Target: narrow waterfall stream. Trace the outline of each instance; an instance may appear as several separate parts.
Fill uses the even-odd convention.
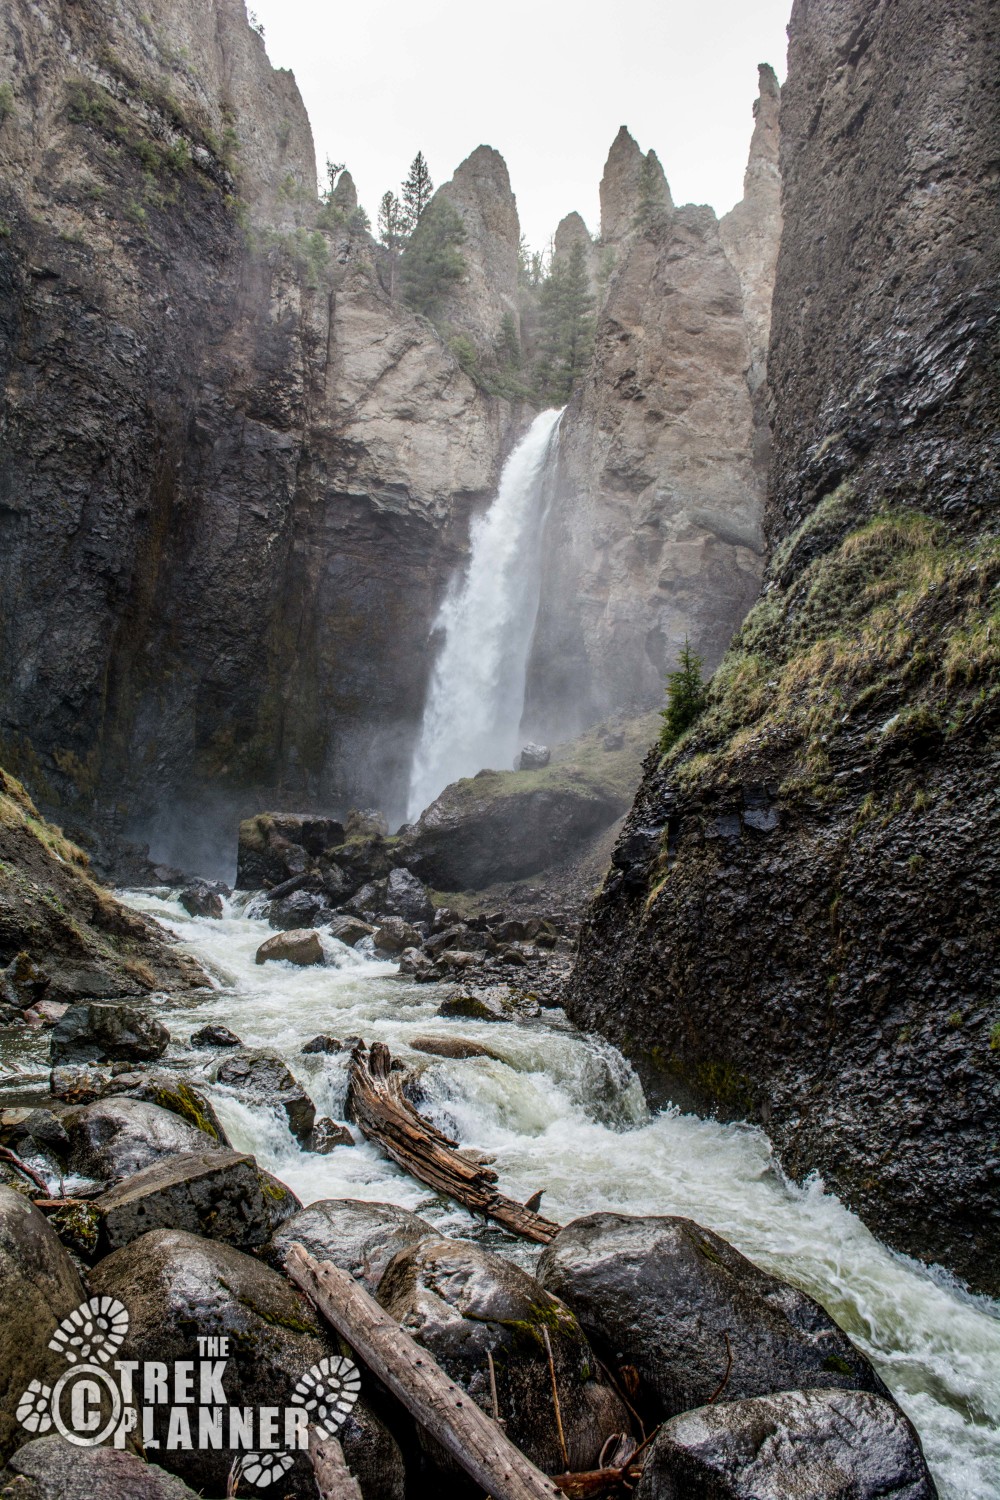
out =
[[[538,605],[541,573],[540,542],[556,455],[561,411],[549,410],[538,415],[505,464],[495,501],[472,525],[468,569],[453,581],[434,625],[444,638],[434,666],[410,780],[407,817],[412,821],[449,783],[485,768],[509,769],[518,746],[518,728],[523,709],[527,663]]]
[[[815,1295],[871,1358],[916,1425],[942,1494],[950,1500],[994,1500],[1000,1492],[1000,1306],[965,1293],[946,1276],[886,1250],[818,1180],[798,1188],[782,1178],[762,1131],[669,1112],[650,1114],[632,1070],[608,1043],[579,1034],[557,1010],[524,1024],[445,1020],[436,1015],[441,989],[399,979],[393,963],[370,961],[324,934],[328,966],[302,969],[281,962],[258,967],[253,960],[267,925],[244,918],[242,897],[226,904],[224,920],[191,919],[168,891],[126,897],[168,927],[214,976],[215,990],[169,1001],[160,1012],[176,1039],[209,1022],[225,1023],[247,1043],[280,1051],[321,1112],[343,1117],[348,1054],[301,1055],[302,1043],[320,1031],[383,1040],[411,1067],[419,1069],[430,1113],[463,1143],[494,1155],[503,1191],[522,1199],[542,1187],[544,1213],[563,1222],[599,1208],[639,1214],[682,1214],[718,1231],[752,1259]],[[329,1196],[387,1200],[420,1212],[446,1233],[475,1237],[530,1265],[538,1249],[492,1232],[406,1175],[364,1142],[326,1156],[303,1153],[277,1115],[249,1107],[215,1085],[211,1096],[235,1146],[252,1151],[306,1202]],[[417,1035],[471,1036],[497,1055],[457,1061],[428,1057],[407,1045]],[[48,1075],[46,1036],[26,1036],[22,1064],[44,1089]],[[168,1065],[206,1070],[214,1059],[174,1043]]]

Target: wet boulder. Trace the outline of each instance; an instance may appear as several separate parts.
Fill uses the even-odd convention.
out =
[[[42,1000],[51,983],[50,976],[36,964],[27,951],[20,951],[0,973],[0,1004],[15,1012],[21,1012]]]
[[[193,1032],[190,1038],[190,1046],[201,1049],[242,1047],[243,1043],[240,1038],[229,1028],[223,1025],[213,1024],[208,1024]]]
[[[397,1255],[382,1275],[377,1300],[420,1343],[431,1352],[450,1377],[488,1412],[492,1412],[488,1354],[493,1356],[500,1416],[511,1439],[539,1467],[552,1474],[566,1469],[554,1423],[549,1348],[554,1364],[571,1471],[593,1470],[610,1435],[629,1431],[629,1415],[614,1389],[604,1381],[590,1346],[574,1314],[514,1263],[466,1242],[429,1237]]]
[[[81,1002],[70,1007],[54,1028],[50,1041],[50,1056],[53,1064],[80,1064],[94,1062],[123,1061],[136,1062],[152,1060],[162,1056],[170,1042],[170,1033],[154,1016],[124,1004],[108,1002]]]
[[[806,1389],[707,1406],[678,1415],[663,1425],[648,1455],[635,1500],[756,1500],[762,1496],[793,1499],[824,1496],[853,1500],[935,1500],[937,1493],[912,1424],[895,1404],[869,1392],[828,1389]]]
[[[433,921],[434,909],[426,887],[415,875],[403,868],[395,868],[387,876],[384,910],[387,915],[400,917],[412,924]]]
[[[520,771],[543,769],[549,765],[551,760],[551,751],[549,747],[529,742],[523,746],[515,760],[514,769]]]
[[[21,1445],[27,1434],[15,1415],[22,1395],[33,1379],[52,1386],[66,1368],[64,1358],[47,1347],[60,1320],[74,1311],[87,1297],[72,1260],[41,1212],[19,1193],[0,1185],[0,1464]]]
[[[123,1096],[154,1104],[174,1114],[203,1131],[219,1146],[228,1147],[230,1142],[211,1102],[206,1094],[180,1075],[158,1071],[138,1074],[119,1074],[111,1078],[106,1094]]]
[[[437,1013],[441,1017],[490,1022],[513,1021],[516,1017],[516,1008],[513,1002],[496,988],[479,992],[465,992],[449,996],[439,1005]]]
[[[152,1231],[101,1261],[90,1276],[93,1293],[118,1297],[130,1311],[130,1326],[119,1356],[122,1360],[197,1361],[199,1337],[226,1337],[230,1352],[221,1376],[227,1408],[285,1408],[291,1403],[296,1384],[320,1360],[340,1354],[339,1346],[305,1297],[288,1280],[258,1260],[230,1246],[182,1231],[161,1229]],[[348,1462],[360,1480],[366,1500],[397,1500],[401,1487],[378,1489],[386,1471],[401,1476],[403,1463],[390,1436],[361,1402],[353,1409],[359,1436],[353,1442],[345,1427],[342,1440]],[[225,1495],[232,1455],[228,1450],[166,1449],[166,1408],[159,1407],[155,1426],[160,1462],[196,1490],[213,1495]],[[307,1454],[297,1452],[276,1493],[302,1500],[315,1500],[315,1486]]]
[[[296,814],[263,813],[243,821],[239,826],[236,887],[240,890],[253,890],[278,886],[297,876],[308,872],[326,851],[342,842],[345,836],[344,826],[336,820]]]
[[[657,1416],[669,1416],[703,1405],[717,1393],[720,1403],[805,1387],[845,1388],[889,1395],[872,1366],[825,1311],[811,1297],[757,1267],[717,1234],[680,1217],[635,1217],[601,1212],[572,1222],[545,1249],[537,1267],[540,1282],[571,1307],[611,1367],[634,1366]]]
[[[198,1152],[214,1148],[217,1142],[206,1132],[171,1112],[150,1103],[125,1097],[109,1096],[67,1112],[63,1117],[70,1144],[70,1164],[75,1172],[102,1181],[118,1181],[178,1152]]]
[[[374,935],[374,942],[376,950],[384,954],[400,954],[411,948],[419,948],[422,940],[421,935],[414,927],[400,916],[388,916],[381,921]]]
[[[319,1034],[303,1044],[300,1050],[304,1054],[335,1054],[343,1051],[345,1045],[343,1041],[329,1034]]]
[[[324,963],[324,952],[319,934],[314,929],[296,929],[281,932],[261,944],[256,953],[255,961],[259,966],[270,961],[286,961],[299,966],[310,966]]]
[[[318,1117],[304,1149],[316,1154],[328,1154],[339,1146],[352,1146],[356,1144],[353,1134],[347,1126],[337,1122],[328,1116]]]
[[[497,1053],[484,1045],[469,1038],[419,1036],[409,1041],[409,1045],[412,1049],[422,1053],[449,1059],[464,1060],[481,1057],[500,1060]]]
[[[437,972],[433,963],[421,950],[415,947],[408,947],[403,950],[399,957],[399,975],[414,978],[419,982],[431,981],[437,977]]]
[[[382,910],[385,888],[385,881],[367,881],[358,888],[350,899],[343,903],[343,912],[369,920],[374,920]]]
[[[178,902],[189,915],[195,918],[221,919],[223,915],[223,903],[221,894],[205,883],[199,882],[182,891],[178,898]]]
[[[276,1230],[261,1254],[268,1263],[278,1268],[283,1266],[293,1244],[298,1242],[319,1261],[329,1261],[359,1280],[374,1294],[387,1266],[399,1252],[434,1234],[433,1226],[418,1216],[393,1204],[346,1199],[317,1201],[292,1216]]]
[[[217,1149],[177,1154],[153,1164],[123,1180],[93,1201],[99,1218],[99,1243],[103,1253],[121,1248],[154,1228],[179,1229],[248,1250],[264,1245],[276,1228],[302,1206],[291,1190],[257,1166],[254,1156]]]
[[[302,1144],[307,1141],[315,1124],[316,1112],[314,1104],[281,1058],[276,1054],[261,1050],[244,1050],[232,1053],[221,1061],[215,1071],[215,1080],[235,1090],[244,1102],[267,1107],[284,1113],[292,1133]]]
[[[327,924],[334,915],[333,905],[324,893],[301,889],[278,900],[272,899],[268,905],[267,919],[270,927],[284,931],[306,931]]]
[[[181,1480],[156,1464],[146,1462],[136,1454],[108,1447],[84,1448],[68,1444],[59,1434],[53,1433],[28,1442],[15,1453],[9,1463],[10,1472],[20,1478],[6,1487],[0,1487],[0,1500],[126,1500],[197,1500],[196,1493]]]
[[[360,918],[342,913],[338,913],[332,916],[326,925],[332,936],[349,946],[353,946],[366,937],[374,935],[376,929],[373,925],[364,921]]]
[[[63,1159],[68,1156],[70,1146],[69,1139],[61,1119],[53,1111],[43,1108],[26,1107],[0,1110],[0,1143],[22,1152],[24,1148],[24,1143],[58,1159]]]

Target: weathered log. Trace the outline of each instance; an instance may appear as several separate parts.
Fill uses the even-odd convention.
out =
[[[374,1043],[369,1050],[360,1044],[352,1054],[348,1094],[348,1112],[368,1139],[375,1141],[398,1165],[437,1191],[456,1200],[472,1212],[491,1218],[516,1234],[546,1245],[561,1227],[496,1190],[497,1174],[484,1164],[470,1160],[457,1149],[458,1144],[421,1116],[403,1095],[401,1074],[393,1068],[390,1050],[382,1043]]]
[[[347,1273],[329,1263],[320,1264],[298,1244],[294,1244],[284,1264],[285,1273],[313,1300],[320,1312],[356,1352],[373,1374],[404,1404],[421,1426],[447,1450],[468,1475],[495,1500],[561,1500],[562,1490],[530,1462],[468,1394],[450,1380],[433,1358]]]
[[[309,1454],[321,1500],[364,1500],[359,1483],[349,1470],[340,1444],[336,1438],[320,1437],[315,1428],[311,1428],[309,1435]]]

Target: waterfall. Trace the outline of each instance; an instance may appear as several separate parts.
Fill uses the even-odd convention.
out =
[[[510,769],[517,747],[528,660],[539,599],[541,572],[540,542],[557,450],[560,411],[548,410],[537,417],[504,466],[495,501],[472,525],[468,569],[452,581],[434,625],[444,638],[434,666],[410,779],[407,816],[412,821],[449,783],[485,768]]]

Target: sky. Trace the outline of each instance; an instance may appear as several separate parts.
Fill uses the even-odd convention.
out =
[[[397,190],[418,148],[426,155],[435,185],[440,185],[480,143],[493,146],[505,156],[523,229],[532,248],[544,249],[561,217],[575,208],[595,234],[599,226],[598,187],[606,156],[620,125],[626,123],[644,151],[653,148],[663,164],[676,203],[710,203],[721,216],[739,200],[752,126],[758,62],[769,62],[784,81],[788,0],[625,0],[598,8],[570,0],[508,0],[487,6],[474,0],[348,0],[247,0],[262,25],[271,64],[293,70],[311,120],[321,180],[326,157],[347,164],[373,222],[384,190]]]

